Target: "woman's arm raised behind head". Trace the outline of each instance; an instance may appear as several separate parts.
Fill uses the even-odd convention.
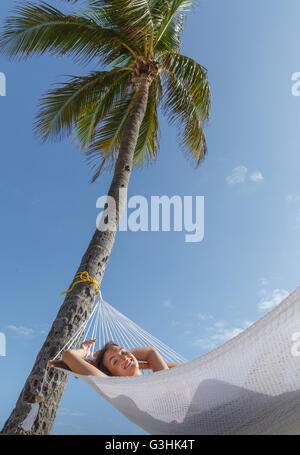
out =
[[[108,377],[106,375],[88,361],[84,360],[83,355],[82,349],[76,350],[71,349],[69,350],[63,351],[62,355],[62,359],[65,364],[70,368],[70,370],[76,373],[84,375],[97,376]]]
[[[150,367],[154,372],[167,369],[169,368],[167,364],[156,349],[152,346],[143,346],[145,347],[140,347],[131,349],[130,352],[135,356],[138,361],[143,361],[148,362],[148,363]]]

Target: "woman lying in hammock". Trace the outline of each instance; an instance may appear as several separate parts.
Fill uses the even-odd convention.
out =
[[[90,347],[97,340],[90,340],[83,343],[80,349],[70,349],[62,352],[62,361],[72,371],[78,374],[96,376],[133,376],[142,375],[138,361],[147,362],[153,372],[168,369],[168,365],[166,363],[154,347],[150,346],[141,347],[128,350],[123,349],[118,345],[112,342],[107,343],[102,349],[96,352],[91,352]],[[84,360],[92,355],[95,357],[90,360]]]

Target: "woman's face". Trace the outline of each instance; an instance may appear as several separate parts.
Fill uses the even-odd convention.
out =
[[[122,348],[118,346],[111,346],[105,353],[103,359],[103,363],[105,367],[109,369],[113,376],[133,376],[142,374],[140,373],[138,362],[134,355]]]

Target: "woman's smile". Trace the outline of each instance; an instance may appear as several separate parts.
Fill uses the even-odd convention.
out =
[[[127,358],[124,363],[124,368],[127,369],[132,363],[132,359],[128,358]]]
[[[138,362],[132,354],[125,350],[119,347],[114,346],[108,350],[105,354],[104,358],[105,364],[107,361],[107,368],[110,369],[113,375],[130,375],[128,376],[134,375],[141,374],[139,370]]]

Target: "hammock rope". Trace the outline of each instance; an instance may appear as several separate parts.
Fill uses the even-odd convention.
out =
[[[74,277],[74,279],[79,278],[80,278],[78,281],[74,282],[69,290],[61,292],[60,295],[63,295],[68,293],[72,291],[77,284],[83,282],[90,282],[94,285],[96,292],[98,292],[100,288],[100,286],[99,282],[95,279],[90,277],[87,271],[82,271],[84,272],[78,272]]]
[[[92,339],[97,339],[98,349],[94,351],[101,349],[108,341],[112,341],[126,349],[130,349],[146,345],[151,345],[155,347],[165,360],[170,368],[182,363],[186,362],[186,359],[178,354],[176,352],[139,326],[103,300],[98,281],[90,277],[87,271],[85,271],[75,275],[74,279],[78,279],[68,290],[60,293],[62,295],[71,292],[78,283],[89,282],[95,287],[96,293],[95,301],[89,318],[82,323],[76,331],[64,345],[48,363],[45,372],[38,394],[32,407],[28,415],[21,425],[21,429],[28,432],[32,427],[38,414],[40,404],[43,400],[42,392],[49,371],[61,357],[63,351],[70,349],[76,349],[87,340]],[[140,368],[143,373],[149,373],[148,364],[140,362]]]
[[[74,375],[81,379],[131,421],[151,434],[178,435],[220,435],[255,434],[274,435],[300,434],[300,347],[299,343],[300,327],[300,286],[271,311],[239,334],[214,350],[204,355],[175,368],[137,377],[119,377],[105,378],[98,376]],[[104,311],[115,318],[116,310],[110,310],[106,304]]]
[[[165,360],[176,357],[176,362],[184,363],[179,366],[151,374],[130,377],[108,377],[81,375],[70,371],[63,370],[81,379],[131,421],[153,435],[201,435],[274,434],[279,435],[300,434],[300,348],[299,343],[300,325],[300,286],[271,311],[235,337],[208,353],[188,362],[163,343],[142,329],[103,300],[100,290],[96,296],[95,303],[89,319],[82,324],[65,347],[89,338],[90,333],[103,344],[111,339],[126,348],[147,343],[156,347]],[[27,428],[33,423],[38,411],[39,403],[34,403],[32,410],[32,415],[27,417]]]

